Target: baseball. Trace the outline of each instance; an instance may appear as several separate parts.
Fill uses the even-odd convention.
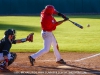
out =
[[[87,27],[90,27],[90,24],[88,24]]]

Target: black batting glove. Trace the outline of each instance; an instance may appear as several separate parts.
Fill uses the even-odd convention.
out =
[[[65,20],[69,20],[69,18],[67,17],[65,18],[63,19]]]
[[[61,17],[65,20],[69,20],[70,19],[63,14],[58,12],[58,16],[63,16]]]

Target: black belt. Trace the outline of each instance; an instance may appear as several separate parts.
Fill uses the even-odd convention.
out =
[[[46,32],[44,29],[43,32]]]

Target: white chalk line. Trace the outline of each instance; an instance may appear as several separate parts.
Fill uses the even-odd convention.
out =
[[[84,60],[95,57],[100,55],[100,53],[98,54],[97,54],[87,57],[76,60],[74,61],[80,61]]]
[[[76,60],[64,60],[65,62],[69,62],[67,61],[72,62],[77,62],[91,58],[95,57],[100,55],[100,53],[98,54],[97,54],[87,57]],[[56,62],[56,60],[51,60],[53,59],[45,60],[47,59],[43,60],[35,60],[38,62],[53,62],[51,61],[55,62],[54,61]],[[17,65],[19,62],[14,62],[13,64]],[[24,62],[28,62],[30,61],[26,61]],[[21,60],[21,62],[22,62],[22,61]]]

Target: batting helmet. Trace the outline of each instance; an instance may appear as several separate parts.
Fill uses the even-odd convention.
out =
[[[50,14],[53,14],[55,10],[54,6],[52,5],[49,5],[45,6],[45,11]]]

